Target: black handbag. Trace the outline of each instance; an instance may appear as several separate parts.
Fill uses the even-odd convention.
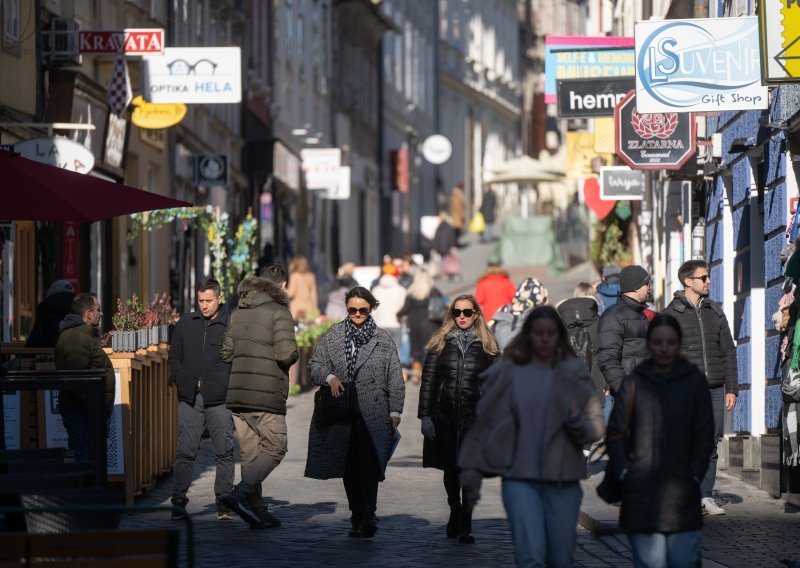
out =
[[[597,495],[610,504],[616,503],[622,500],[623,494],[623,484],[624,480],[618,475],[622,472],[615,471],[616,467],[612,467],[612,462],[609,460],[605,470],[604,478],[596,489]],[[626,446],[630,443],[633,415],[635,409],[636,387],[636,382],[632,374],[630,377],[631,384],[630,393],[628,400],[628,418],[626,426],[626,430],[621,437],[624,441]],[[606,449],[607,447],[607,442],[612,440],[606,440]]]
[[[357,391],[354,383],[342,383],[344,389],[339,397],[334,397],[329,386],[321,386],[315,394],[314,403],[313,422],[318,427],[325,427],[334,424],[348,422],[356,416],[358,411]]]

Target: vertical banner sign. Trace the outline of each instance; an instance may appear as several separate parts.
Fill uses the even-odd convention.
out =
[[[79,245],[79,223],[69,221],[62,223],[62,271],[63,279],[70,282],[76,294],[79,293],[79,277],[80,269],[78,249]]]
[[[773,83],[796,82],[800,81],[800,3],[796,0],[759,0],[759,9],[758,13],[761,51],[762,77],[764,83]]]
[[[107,91],[107,100],[110,110],[118,116],[123,114],[132,100],[132,93],[125,55],[119,52],[115,57],[111,78]]]
[[[640,21],[635,23],[636,57],[636,82],[637,110],[641,113],[681,112],[707,112],[760,110],[768,107],[769,100],[767,87],[761,85],[761,67],[757,17],[752,17],[651,21]]]
[[[634,38],[621,37],[546,36],[545,43],[545,91],[544,100],[545,104],[555,104],[557,100],[557,79],[585,79],[607,77],[633,77],[635,70],[634,49]]]

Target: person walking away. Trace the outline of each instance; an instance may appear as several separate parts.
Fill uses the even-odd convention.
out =
[[[627,534],[633,550],[634,566],[644,568],[671,566],[685,568],[700,567],[702,563],[702,517],[700,497],[700,485],[706,472],[714,445],[714,427],[708,383],[702,372],[694,365],[680,357],[682,338],[681,326],[672,316],[663,314],[655,317],[648,327],[646,339],[651,357],[635,368],[618,389],[606,440],[609,458],[606,473],[622,482],[620,526]]]
[[[499,308],[511,302],[516,294],[517,289],[506,272],[497,263],[490,263],[486,271],[478,280],[476,286],[474,295],[480,306],[482,312],[487,320],[491,320]]]
[[[301,255],[292,259],[289,268],[289,279],[286,291],[290,300],[290,312],[295,320],[311,319],[319,312],[316,276],[311,270],[307,259]]]
[[[412,254],[407,252],[402,254],[397,263],[400,273],[398,277],[398,282],[406,289],[410,287],[413,281],[416,269],[415,263]]]
[[[54,351],[55,366],[57,370],[71,370],[104,369],[106,373],[105,389],[106,397],[106,416],[110,417],[113,408],[115,395],[115,375],[111,361],[101,346],[99,328],[103,311],[95,293],[87,292],[76,295],[72,302],[71,311],[60,324],[60,332]],[[59,392],[59,409],[68,437],[68,448],[73,450],[76,464],[89,462],[89,419],[88,394],[81,389],[64,389]]]
[[[488,185],[484,193],[480,211],[483,216],[485,224],[485,230],[481,235],[481,242],[490,242],[494,240],[494,225],[496,221],[496,209],[497,205],[496,195],[493,189]]]
[[[270,265],[262,269],[261,277],[246,278],[238,287],[240,298],[239,309],[231,315],[220,353],[222,360],[231,364],[231,375],[225,404],[231,410],[240,447],[241,467],[241,482],[223,497],[223,502],[254,528],[280,527],[280,521],[269,513],[261,495],[261,484],[281,462],[287,451],[286,403],[289,389],[288,372],[299,356],[294,330],[294,321],[289,310],[289,299],[284,290],[287,278],[285,270],[281,265]]]
[[[595,387],[603,396],[604,401],[603,412],[606,423],[610,417],[611,403],[608,386],[599,367],[596,356],[597,342],[597,333],[599,318],[599,304],[596,298],[594,289],[591,284],[584,282],[578,284],[574,290],[572,298],[565,299],[556,306],[558,312],[567,328],[570,341],[577,356],[582,360],[589,370]]]
[[[701,485],[702,513],[710,515],[721,515],[725,513],[712,496],[718,462],[717,445],[723,434],[725,411],[731,412],[735,406],[738,393],[738,375],[736,350],[727,319],[721,306],[709,298],[711,279],[707,262],[700,260],[689,260],[678,269],[678,277],[684,287],[683,291],[676,292],[672,301],[663,312],[675,318],[680,325],[683,337],[682,355],[705,375],[709,386],[714,424],[714,444],[706,472]]]
[[[377,285],[373,288],[372,292],[379,305],[372,314],[377,326],[387,331],[397,347],[399,357],[402,341],[402,330],[401,323],[397,315],[404,305],[407,293],[405,288],[399,284],[397,276],[392,275],[385,272],[381,277]]]
[[[470,503],[479,500],[481,480],[483,476],[501,476],[503,501],[510,525],[517,567],[572,567],[576,541],[576,528],[582,494],[579,481],[587,477],[587,466],[582,447],[602,438],[605,432],[600,401],[584,363],[574,356],[566,329],[556,310],[550,306],[540,306],[533,310],[524,323],[520,332],[507,347],[500,362],[484,373],[483,397],[478,406],[477,418],[464,440],[457,462],[462,469],[461,480]]]
[[[455,242],[457,247],[467,222],[466,217],[466,200],[463,188],[463,183],[459,183],[452,189],[450,197],[450,214],[452,227],[455,231]]]
[[[70,282],[66,280],[56,280],[50,286],[43,300],[36,308],[36,316],[33,328],[25,344],[25,348],[54,348],[58,340],[60,330],[59,325],[71,312],[72,304],[75,295],[74,290]]]
[[[615,265],[609,265],[603,268],[601,276],[601,281],[597,286],[596,290],[599,307],[599,314],[602,315],[605,310],[616,303],[620,290],[619,276],[620,272],[620,268]]]
[[[186,519],[187,492],[191,484],[195,462],[204,430],[208,428],[214,453],[216,472],[214,487],[218,520],[231,519],[231,513],[221,497],[232,490],[234,478],[234,429],[231,411],[225,405],[231,366],[220,359],[220,351],[228,326],[229,314],[223,300],[219,281],[207,277],[196,286],[198,310],[182,316],[174,330],[170,344],[169,359],[170,371],[169,384],[176,386],[179,401],[177,447],[173,470],[173,489],[171,502],[180,509],[173,509],[172,520]]]
[[[328,320],[335,322],[342,321],[347,315],[346,306],[344,300],[345,295],[350,288],[358,285],[357,281],[353,278],[353,272],[356,266],[352,263],[345,263],[339,268],[334,286],[327,296],[327,302],[325,308],[325,314]]]
[[[436,295],[442,296],[440,292],[435,289],[433,279],[427,270],[420,268],[416,273],[407,294],[406,300],[402,308],[398,313],[398,317],[405,318],[409,328],[411,367],[410,377],[413,384],[420,384],[421,380],[422,367],[426,354],[426,345],[438,328],[441,323],[431,319],[430,308],[431,296]]]
[[[465,505],[460,482],[457,457],[461,442],[475,419],[476,408],[481,396],[480,376],[494,361],[499,349],[475,298],[470,295],[461,295],[455,299],[444,322],[428,343],[420,391],[418,413],[424,438],[423,453],[423,467],[431,467],[443,470],[443,478],[450,514],[445,534],[449,538],[458,537],[460,543],[470,544],[476,542],[472,532],[472,508]]]
[[[548,303],[548,291],[538,279],[529,277],[524,279],[518,288],[512,301],[498,310],[490,323],[490,327],[496,338],[500,349],[505,349],[521,328],[523,323],[529,314],[534,308]]]
[[[349,537],[372,538],[378,529],[376,514],[379,482],[383,481],[391,449],[403,411],[405,392],[401,365],[389,332],[378,327],[372,314],[378,306],[376,298],[365,287],[355,287],[345,296],[349,318],[332,326],[320,339],[308,366],[313,384],[330,389],[334,397],[342,397],[345,388],[355,390],[357,400],[350,419],[332,424],[311,423],[305,476],[314,479],[342,478],[351,513]]]
[[[622,270],[619,277],[621,290],[615,304],[603,312],[598,324],[597,361],[612,396],[620,386],[625,376],[632,372],[635,367],[647,358],[646,334],[649,321],[644,313],[651,289],[650,276],[645,269],[637,265],[631,265]]]
[[[457,251],[456,247],[457,243],[457,234],[448,216],[444,213],[440,212],[439,217],[439,223],[436,229],[431,245],[431,257],[430,262],[432,274],[436,277],[443,272],[443,259],[447,256]]]

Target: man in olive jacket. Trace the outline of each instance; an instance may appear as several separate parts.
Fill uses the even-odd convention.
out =
[[[714,446],[709,460],[708,469],[701,485],[701,495],[704,514],[721,515],[726,512],[713,500],[712,493],[716,478],[717,458],[717,444],[723,433],[724,410],[732,411],[736,403],[738,392],[738,375],[736,349],[726,317],[721,307],[708,298],[711,281],[707,262],[700,260],[689,260],[678,269],[678,277],[684,287],[683,291],[676,292],[673,300],[663,312],[676,318],[680,324],[683,336],[682,351],[685,358],[705,373],[710,390],[714,423]]]
[[[238,309],[231,316],[221,351],[221,359],[232,364],[226,404],[232,411],[241,451],[242,479],[232,492],[223,497],[224,502],[253,527],[280,527],[280,521],[264,511],[260,514],[253,513],[253,507],[260,504],[261,483],[283,459],[287,448],[286,405],[289,387],[288,370],[299,358],[294,328],[294,321],[288,308],[289,300],[284,290],[287,279],[285,269],[278,265],[269,265],[262,270],[262,277],[248,277],[238,287],[240,299]]]
[[[648,354],[646,339],[648,320],[644,313],[651,290],[651,279],[649,274],[642,266],[632,265],[622,270],[619,276],[620,290],[616,303],[604,311],[598,322],[597,336],[598,338],[596,360],[613,396],[621,387],[624,377],[632,372],[635,367],[647,358]]]
[[[73,299],[71,311],[60,324],[60,332],[54,353],[56,369],[67,370],[106,369],[106,415],[110,415],[114,403],[115,389],[115,375],[111,361],[101,346],[99,330],[102,309],[96,295],[90,292],[79,294]],[[59,409],[68,437],[68,446],[75,452],[75,462],[89,462],[89,440],[88,401],[87,394],[81,390],[60,390],[59,397]]]

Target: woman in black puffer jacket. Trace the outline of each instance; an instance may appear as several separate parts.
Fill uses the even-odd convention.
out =
[[[471,524],[471,508],[463,506],[457,461],[457,454],[462,440],[475,418],[477,404],[481,396],[480,374],[492,364],[499,350],[495,338],[489,330],[484,316],[477,301],[470,295],[462,295],[455,299],[443,324],[427,345],[427,354],[423,368],[418,415],[422,422],[422,432],[425,439],[423,450],[423,466],[444,470],[444,483],[450,508],[450,516],[446,531],[448,539],[458,536],[461,543],[473,543]]]

